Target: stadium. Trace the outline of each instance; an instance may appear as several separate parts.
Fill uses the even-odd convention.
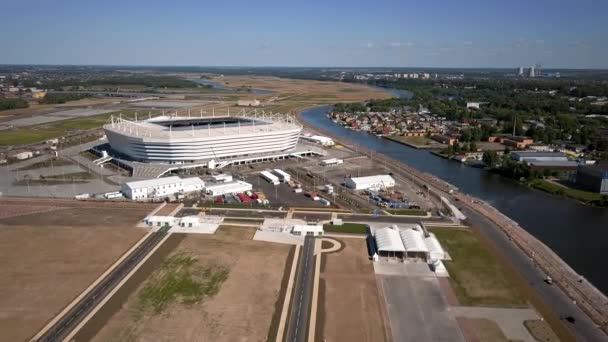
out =
[[[288,151],[296,147],[302,128],[292,116],[266,116],[242,114],[238,116],[193,117],[161,116],[141,121],[136,121],[113,117],[110,122],[103,127],[111,149],[135,161],[148,162],[182,163],[229,159],[238,157],[251,156]]]

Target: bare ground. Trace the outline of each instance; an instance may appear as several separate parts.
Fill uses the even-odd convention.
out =
[[[322,313],[318,318],[318,326],[322,327],[323,339],[329,341],[387,341],[388,323],[383,321],[383,309],[377,287],[372,263],[368,259],[366,241],[362,239],[341,239],[345,245],[344,249],[338,252],[322,255],[326,259],[320,276],[324,284],[322,294],[324,298],[319,298],[319,303],[323,303]]]
[[[135,341],[264,341],[267,336],[279,294],[286,260],[291,246],[249,240],[250,231],[239,227],[229,228],[220,228],[217,235],[187,235],[177,247],[174,253],[187,252],[195,257],[198,265],[205,266],[221,265],[229,268],[228,279],[224,282],[216,295],[193,304],[173,303],[163,312],[155,315],[147,312],[142,313],[138,307],[138,296],[145,283],[141,284],[120,309],[95,336],[94,341],[128,340]]]
[[[0,339],[8,341],[21,341],[30,338],[96,279],[117,259],[145,234],[145,230],[133,228],[136,222],[145,216],[147,209],[65,209],[50,212],[0,219],[0,259],[4,261],[0,271]]]

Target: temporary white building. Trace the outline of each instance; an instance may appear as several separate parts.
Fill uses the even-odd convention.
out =
[[[429,251],[429,255],[431,260],[442,260],[446,258],[446,255],[444,250],[434,234],[432,233],[431,232],[429,237],[424,238],[424,241]]]
[[[232,175],[228,174],[219,174],[217,175],[213,175],[212,177],[214,181],[218,183],[231,182],[233,179]]]
[[[400,237],[398,230],[390,227],[385,227],[374,230],[374,237],[376,241],[377,248],[379,256],[392,256],[402,258],[406,250]]]
[[[157,178],[151,179],[124,183],[121,187],[121,192],[128,198],[134,200],[145,200],[153,198],[157,198],[175,194],[188,192],[196,190],[201,190],[204,186],[204,182],[197,177],[187,178],[183,179],[177,176],[172,176],[170,177]]]
[[[144,219],[144,223],[148,225],[157,227],[161,227],[165,225],[173,226],[177,220],[178,219],[172,216],[164,216],[152,215],[154,216],[149,216]]]
[[[323,136],[315,135],[310,135],[308,136],[304,136],[300,137],[302,138],[309,141],[320,144],[324,146],[331,146],[335,145],[334,141],[331,138]]]
[[[201,191],[204,189],[205,185],[204,181],[197,177],[190,177],[192,178],[188,178],[182,179],[183,192],[186,193],[197,191]]]
[[[249,183],[241,181],[232,181],[234,182],[219,183],[206,186],[205,191],[208,194],[214,196],[220,196],[226,194],[233,194],[240,193],[252,190],[252,185]]]
[[[408,258],[419,258],[425,260],[425,261],[429,259],[429,251],[424,241],[423,234],[421,230],[416,230],[410,228],[406,229],[402,229],[398,232],[405,248],[405,256]]]
[[[321,164],[325,166],[334,165],[342,164],[343,162],[343,160],[342,159],[332,158],[330,159],[323,160],[322,159]]]
[[[302,236],[307,235],[318,236],[322,236],[324,232],[323,227],[322,225],[297,225],[297,224],[292,226],[291,233],[294,235]]]
[[[372,176],[360,177],[356,177],[346,178],[345,185],[350,188],[356,190],[381,189],[393,187],[395,186],[395,181],[392,176],[388,175],[376,175]]]

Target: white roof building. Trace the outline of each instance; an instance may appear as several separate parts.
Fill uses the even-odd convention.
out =
[[[410,228],[406,229],[403,229],[398,232],[405,248],[406,257],[419,257],[425,260],[429,260],[429,252],[428,248],[425,244],[423,234],[421,230],[416,230]]]
[[[233,194],[240,193],[252,190],[252,185],[249,183],[237,180],[237,181],[228,182],[209,185],[205,188],[206,193],[213,196],[220,196],[226,194]]]
[[[123,183],[121,187],[121,192],[128,198],[135,200],[144,200],[171,195],[178,193],[184,193],[204,189],[204,183],[199,177],[185,178],[183,179],[177,176],[167,177]]]
[[[319,236],[323,235],[324,231],[322,225],[301,225],[297,224],[292,226],[291,233],[295,235],[300,235],[304,236],[306,235]]]
[[[376,242],[379,254],[400,256],[406,251],[402,241],[399,234],[398,230],[390,227],[386,227],[378,229],[374,230],[374,235]]]
[[[361,177],[356,177],[346,178],[345,185],[350,188],[356,190],[379,189],[389,188],[395,186],[395,181],[392,176],[388,175],[377,175],[373,176]]]
[[[331,138],[323,136],[315,135],[310,135],[308,136],[302,136],[303,139],[320,144],[324,146],[331,146],[335,145],[334,141]]]
[[[216,175],[213,175],[212,177],[214,181],[219,183],[224,182],[231,182],[233,179],[232,175],[228,174],[220,174]]]
[[[446,255],[444,250],[434,234],[432,233],[431,232],[429,237],[424,238],[424,241],[429,251],[430,259],[433,260],[442,260],[446,258]]]

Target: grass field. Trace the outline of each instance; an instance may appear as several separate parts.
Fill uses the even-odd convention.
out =
[[[107,122],[112,115],[117,115],[120,113],[127,117],[134,115],[134,110],[120,111],[93,116],[81,118],[70,119],[52,122],[50,123],[3,131],[0,135],[0,145],[23,145],[35,143],[58,137],[64,136],[70,132],[81,130],[86,130],[100,127]]]
[[[334,233],[355,234],[367,234],[367,225],[363,224],[351,223],[343,223],[342,225],[338,225],[324,224],[323,228],[326,233]]]
[[[553,183],[549,181],[540,179],[537,179],[530,182],[529,185],[534,188],[540,190],[553,194],[558,195],[564,196],[580,201],[587,203],[598,202],[602,199],[602,195],[598,193],[577,189],[572,188]]]
[[[251,228],[222,226],[214,235],[196,234],[183,234],[184,238],[175,248],[175,252],[165,259],[164,263],[143,283],[135,286],[133,291],[91,340],[101,341],[264,341],[268,335],[273,319],[291,246],[250,240]],[[160,314],[155,313],[155,307],[163,307]],[[145,304],[146,310],[141,310],[142,300]]]
[[[151,277],[144,286],[138,297],[138,307],[143,312],[153,312],[155,315],[161,313],[169,304],[178,301],[184,304],[191,304],[198,303],[206,297],[212,297],[219,292],[221,284],[227,279],[229,271],[227,268],[221,265],[211,265],[204,267],[197,264],[197,258],[187,252],[179,252],[169,257]]]
[[[518,291],[515,285],[515,280],[509,277],[504,265],[499,262],[471,231],[463,229],[447,228],[430,228],[451,256],[452,261],[443,261],[450,274],[450,281],[457,297],[462,305],[475,306],[489,306],[522,307],[527,306],[527,302]]]
[[[419,216],[426,216],[427,214],[428,213],[424,210],[420,209],[387,209],[386,211],[391,214],[396,215]]]

